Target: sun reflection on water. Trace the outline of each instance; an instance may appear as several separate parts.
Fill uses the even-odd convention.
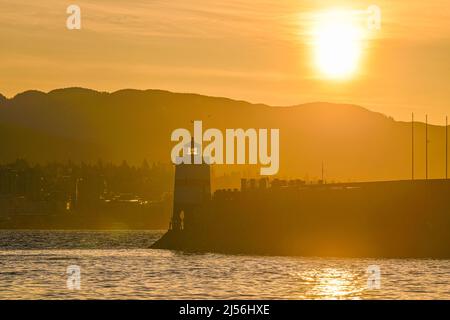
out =
[[[303,277],[303,279],[313,284],[307,292],[307,297],[314,299],[320,298],[321,299],[360,299],[359,294],[365,290],[365,283],[362,275],[348,270],[333,268],[324,268],[322,269],[307,272]]]
[[[410,259],[353,259],[286,257],[210,254],[189,254],[180,252],[148,249],[146,244],[159,237],[161,233],[147,231],[105,232],[66,231],[1,231],[0,238],[5,239],[0,246],[0,259],[2,266],[0,273],[0,298],[7,299],[212,299],[450,299],[450,260]],[[69,265],[78,265],[81,269],[81,290],[68,291],[66,270]],[[369,266],[379,266],[381,278],[379,288],[369,288]]]

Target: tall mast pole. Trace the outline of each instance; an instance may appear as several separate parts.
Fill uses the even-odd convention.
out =
[[[428,115],[426,115],[425,133],[426,139],[425,138],[426,146],[425,144],[426,150],[426,159],[425,163],[426,167],[426,180],[428,180]]]
[[[324,163],[322,160],[322,183],[325,184],[324,177]]]
[[[414,180],[414,171],[415,167],[414,158],[414,113],[412,113],[411,131],[412,143],[412,180]]]

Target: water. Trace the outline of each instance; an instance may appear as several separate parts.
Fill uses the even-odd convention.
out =
[[[152,231],[0,231],[0,298],[5,299],[306,299],[450,299],[450,260],[336,259],[289,257],[270,257],[243,255],[193,254],[164,250],[154,250],[148,248],[163,232]],[[81,290],[68,290],[66,269],[70,265],[78,265],[81,269]],[[368,289],[366,269],[370,265],[379,265],[381,272],[380,289]]]

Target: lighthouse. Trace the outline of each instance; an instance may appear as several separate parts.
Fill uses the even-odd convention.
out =
[[[201,146],[197,144],[191,138],[191,142],[184,147],[183,152],[184,156],[189,155],[191,159],[190,163],[181,163],[175,166],[175,175],[173,209],[172,217],[169,229],[173,231],[191,230],[192,223],[195,219],[195,215],[199,207],[211,199],[210,174],[210,166],[202,158],[200,150]]]

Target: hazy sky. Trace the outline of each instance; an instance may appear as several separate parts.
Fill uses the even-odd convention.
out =
[[[409,119],[412,111],[417,112],[417,119],[428,113],[432,122],[441,123],[442,117],[450,111],[450,4],[448,0],[375,0],[371,1],[233,0],[120,0],[72,1],[50,0],[31,1],[17,0],[0,0],[0,92],[9,97],[28,89],[49,90],[62,87],[80,86],[109,91],[125,88],[155,88],[227,97],[276,105],[289,105],[315,101],[345,102],[358,104],[400,119]],[[362,13],[372,3],[382,10],[381,30],[367,32],[363,42],[361,59],[356,73],[348,79],[336,81],[325,78],[318,71],[314,63],[312,30],[318,13],[334,8],[351,10]],[[66,9],[69,4],[78,4],[81,8],[82,30],[66,30]]]

